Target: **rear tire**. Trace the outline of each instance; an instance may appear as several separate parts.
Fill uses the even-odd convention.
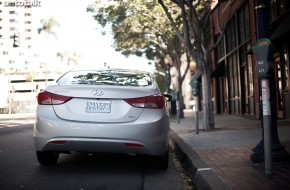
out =
[[[154,159],[154,163],[156,167],[157,168],[163,170],[167,170],[169,163],[169,151],[167,151],[166,155],[162,156],[156,156]]]
[[[38,151],[36,152],[37,156],[38,162],[43,165],[52,165],[56,164],[59,157],[59,153],[50,151]]]

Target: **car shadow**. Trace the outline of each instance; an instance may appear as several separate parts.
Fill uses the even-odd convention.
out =
[[[138,172],[146,170],[157,170],[154,165],[151,158],[147,156],[135,155],[124,154],[102,153],[90,153],[92,154],[84,153],[74,152],[70,154],[61,154],[56,165],[42,166],[41,164],[39,167],[41,170],[49,172],[50,171],[65,173],[77,172],[80,173],[84,172],[87,174],[88,172],[99,173],[110,173],[121,174],[125,171],[132,172]]]

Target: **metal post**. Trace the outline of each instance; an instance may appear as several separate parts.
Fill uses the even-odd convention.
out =
[[[12,103],[11,98],[12,100],[11,96],[10,85],[11,87],[10,73],[10,71],[8,71],[8,114],[12,114],[12,105],[11,101]]]
[[[195,114],[195,120],[196,134],[199,134],[199,124],[198,109],[198,96],[195,96],[194,98],[193,111]]]
[[[47,63],[45,63],[45,87],[47,87],[48,80],[48,76],[46,75],[48,75],[47,71],[48,73],[47,68]]]
[[[275,82],[275,76],[273,67],[269,67],[269,71],[264,74],[259,73],[260,71],[258,71],[259,78],[259,94],[260,98],[262,95],[261,82],[262,78],[266,78],[268,79],[270,102],[270,109],[271,115],[266,117],[270,117],[270,129],[272,152],[272,158],[273,162],[280,162],[289,161],[290,157],[289,153],[285,149],[285,148],[280,142],[278,134],[276,119],[277,112],[276,109],[276,99],[275,91],[276,87]],[[267,0],[255,0],[256,19],[257,39],[259,40],[268,37],[268,29]],[[264,146],[265,142],[264,131],[264,117],[262,112],[263,110],[263,106],[260,99],[260,113],[262,132],[262,138],[258,144],[252,149],[253,153],[250,158],[253,163],[263,163],[265,160],[265,153]],[[269,51],[270,50],[265,50],[262,54],[266,55],[267,52],[269,58],[260,63],[273,64],[273,52]],[[259,61],[256,66],[257,68],[259,65]],[[266,118],[266,119],[268,123],[268,118]],[[258,58],[256,54],[256,58]]]
[[[167,106],[169,114],[170,118],[171,117],[172,111],[171,105],[171,101],[167,101]]]
[[[180,103],[178,98],[176,101],[177,118],[177,122],[179,125],[180,121]]]
[[[264,148],[265,154],[264,152],[265,162],[265,174],[268,176],[272,175],[272,144],[271,125],[271,110],[270,99],[269,84],[269,80],[267,79],[263,79],[261,80],[262,100],[263,122],[264,126],[263,131],[264,129]]]

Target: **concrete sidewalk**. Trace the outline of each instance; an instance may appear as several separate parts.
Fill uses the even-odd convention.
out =
[[[262,135],[262,128],[259,120],[253,119],[248,119],[240,116],[228,115],[215,115],[215,130],[208,132],[204,132],[203,127],[201,113],[199,119],[200,132],[196,135],[195,128],[194,113],[190,110],[185,110],[185,118],[181,119],[178,125],[176,118],[171,117],[171,144],[182,160],[191,178],[198,189],[218,189],[249,190],[266,189],[270,190],[275,189],[290,189],[290,163],[273,164],[273,175],[266,178],[263,164],[254,164],[249,160],[252,153],[252,149],[260,142]],[[290,151],[290,123],[283,122],[284,126],[280,126],[282,122],[278,122],[278,126],[279,139],[289,154]]]
[[[36,117],[35,113],[21,113],[17,114],[0,114],[0,128],[15,127],[25,124],[34,124],[35,122],[35,117]]]

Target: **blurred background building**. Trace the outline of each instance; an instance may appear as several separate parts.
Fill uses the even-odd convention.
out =
[[[33,6],[37,6],[34,1],[0,1],[0,84],[1,88],[0,109],[0,113],[14,113],[31,112],[35,111],[36,101],[36,93],[39,89],[43,89],[46,84],[55,78],[56,73],[48,70],[45,62],[44,64],[40,58],[39,54],[33,47],[33,36],[38,35],[33,24]]]

